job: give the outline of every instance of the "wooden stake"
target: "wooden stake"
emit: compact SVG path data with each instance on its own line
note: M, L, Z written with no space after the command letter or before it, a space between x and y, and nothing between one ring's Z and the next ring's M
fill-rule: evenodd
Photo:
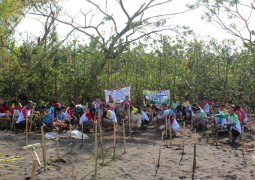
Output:
M15 114L13 114L13 116L11 126L10 137L12 134L12 129L15 118Z
M185 122L184 120L184 124L183 135L183 152L182 152L184 155L185 142Z
M195 171L196 167L196 143L194 143L194 153L193 166L192 179L193 180L194 180Z
M37 161L39 165L40 167L41 165L40 160L37 154L33 148L33 151L37 159Z
M245 148L244 145L245 147L244 142L244 126L242 126L242 155L244 155Z
M101 121L101 109L99 109L98 114L99 126L100 128L102 126Z
M97 122L95 122L95 175L97 175Z
M165 125L166 127L166 139L167 137L167 126L168 118L167 116L165 124L166 123Z
M124 146L124 153L126 153L126 147L125 134L125 129L124 118L123 121L123 132Z
M44 165L46 171L47 169L47 160L46 155L45 142L44 135L43 126L41 126L42 141L43 154L44 160Z
M218 128L217 126L216 133L216 146L218 146Z
M83 125L83 118L81 123L82 129L82 147L84 143L84 139L83 132L84 134Z
M51 123L52 123L52 132L54 128L54 107L53 107L53 121ZM58 117L56 116L56 117ZM71 122L71 121L70 121ZM70 124L71 124L71 123Z
M71 127L71 118L70 120L70 124L69 122L70 128L70 140L71 150L71 154L72 152L72 136L71 132L72 134Z
M61 111L61 123L60 132L62 132L63 119L63 115Z
M252 122L251 119L251 107L250 110L250 119L249 117L250 125L250 137L252 140L252 134L251 125L252 127L251 122Z
M34 159L33 162L32 172L31 176L31 180L35 180L36 175L37 163L38 165L37 159Z
M115 132L116 134L115 128L116 130L115 125L115 119L114 122L114 152L113 156L114 154L113 158L115 161L115 155L116 149L116 145Z
M72 180L75 180L74 167L74 162L73 157L71 157L72 169Z
M26 110L26 147L28 144L27 134L28 122L28 110Z
M130 103L129 106L127 107L129 107L128 111L129 125L129 132L130 144L132 141L132 133L131 120L130 107Z
M58 133L57 131L56 135L57 149L58 162L60 159L59 149L58 138Z
M214 167L212 167L211 170L211 180L213 180L213 173Z
M172 128L171 123L171 118L169 123L170 133L170 145L172 145L172 129L171 126Z
M7 112L6 110L5 121L5 125L7 131Z
M32 111L31 117L30 128L29 135L31 132L32 128L33 116L33 112L35 111ZM34 110L34 106L33 104L33 108Z
M162 136L160 149L159 152L158 165L157 164L158 168L160 165L160 160L161 152L162 148L163 140L164 133L162 131Z
M103 142L102 133L101 126L99 126L100 130L101 146L102 156L102 163L104 166L104 153Z

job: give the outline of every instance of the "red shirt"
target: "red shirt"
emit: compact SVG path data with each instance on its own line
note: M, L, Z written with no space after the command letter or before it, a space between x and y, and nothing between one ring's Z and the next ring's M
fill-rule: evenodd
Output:
M70 108L68 108L67 113L71 116L73 116L73 114Z
M95 116L92 117L91 113L88 111L87 110L86 115L89 121L90 120L95 120Z
M121 105L121 107L123 107L126 101L123 101ZM128 101L128 102L130 105L131 107L132 105L131 101Z
M202 109L205 103L203 102L201 105ZM210 105L213 103L210 102L206 102Z
M0 113L4 113L9 110L4 106L3 106L1 107L0 108Z
M14 109L17 110L17 109L13 108L12 107L11 112L12 116L14 113ZM20 108L18 108L19 111L21 112L23 110Z

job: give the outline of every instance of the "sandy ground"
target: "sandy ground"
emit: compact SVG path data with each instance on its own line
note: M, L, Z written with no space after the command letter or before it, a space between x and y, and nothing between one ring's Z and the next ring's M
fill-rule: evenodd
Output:
M113 161L113 132L104 132L103 137L105 162L102 166L102 158L100 138L98 133L98 173L95 177L95 137L94 133L88 133L89 139L84 141L84 147L81 146L81 140L77 140L73 139L73 151L71 154L70 139L63 139L59 140L60 156L65 161L59 162L57 160L56 141L46 141L48 171L44 171L42 150L41 146L35 146L35 150L38 154L43 166L37 166L36 179L72 179L71 155L74 159L74 168L76 179L169 179L173 180L178 179L191 179L193 161L194 139L194 131L189 130L189 123L186 128L185 152L182 156L183 128L180 122L181 128L177 137L173 138L173 144L169 147L169 136L164 139L160 161L160 165L157 169L157 162L161 141L161 132L158 128L158 125L148 125L146 129L142 130L138 133L132 133L132 143L128 137L126 137L126 143L127 153L123 154L123 138L122 127L118 125L116 129L116 159ZM246 151L244 157L242 154L242 147L241 136L238 137L234 145L224 144L227 139L226 135L219 137L218 146L215 146L214 141L209 133L207 143L207 134L210 130L204 132L201 130L196 133L197 150L197 168L195 174L195 179L211 179L211 167L214 167L214 179L218 180L223 179L227 179L231 180L238 179L246 180L255 179L255 161L252 157L255 153L255 144L250 135L250 127L245 129L244 139ZM9 136L10 131L0 131L0 179L7 180L30 179L32 168L32 161L36 157L31 149L23 149L22 147L26 145L25 134L21 132L13 134L16 136ZM39 129L28 137L28 144L41 143L41 135ZM9 157L15 157L22 158L15 161L6 161ZM255 123L252 123L252 135L255 137L254 127Z

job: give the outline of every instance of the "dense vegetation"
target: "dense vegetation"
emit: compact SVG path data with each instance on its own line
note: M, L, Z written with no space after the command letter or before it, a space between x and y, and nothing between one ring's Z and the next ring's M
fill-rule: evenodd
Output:
M254 85L255 75L254 67L255 63L254 46L248 43L241 47L236 46L234 40L227 40L220 42L213 38L206 41L193 39L195 40L188 42L183 37L179 37L158 36L158 40L151 40L146 37L137 41L126 45L125 50L112 58L106 57L101 45L95 39L91 38L90 42L86 44L77 40L60 43L57 32L52 31L46 36L47 45L38 41L25 41L20 45L16 45L13 37L6 36L9 29L5 27L1 27L2 44L0 48L0 93L1 99L8 100L17 97L24 101L28 99L39 102L46 102L55 100L66 103L72 100L79 102L84 98L92 101L97 94L104 99L104 90L109 90L121 88L127 86L131 86L132 96L132 100L136 104L142 104L142 94L143 90L163 90L170 89L171 97L181 98L186 96L191 101L196 102L206 97L211 101L222 101L230 99L240 102L247 102L251 105L255 99ZM11 17L19 16L11 14ZM16 18L14 23L19 20Z

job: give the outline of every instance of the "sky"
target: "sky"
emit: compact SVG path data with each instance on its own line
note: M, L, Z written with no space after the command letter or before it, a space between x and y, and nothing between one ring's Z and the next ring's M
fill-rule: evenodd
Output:
M202 39L206 40L210 36L215 38L219 40L228 39L237 39L237 43L241 45L241 40L240 40L220 29L200 18L204 12L204 8L200 8L195 10L182 14L171 16L168 22L168 25L172 25L189 26L197 35L187 36L187 39L194 39L192 38ZM42 36L43 32L43 27L41 23L34 19L34 16L28 15L22 21L18 27L18 30L14 36L18 39L23 40L27 38L27 34L32 37ZM185 6L187 3L191 4L197 1L195 0L174 0L167 4L153 8L144 14L144 17L148 17L152 15L181 12L187 9ZM124 27L127 20L125 15L116 1L117 0L107 0L107 9L105 9L105 0L93 0L95 3L100 5L100 7L108 13L113 15L120 29ZM92 9L95 14L97 9L84 0L64 0L61 4L63 7L65 13L69 15L74 17L79 11L87 12ZM131 15L139 8L142 3L150 1L148 0L123 0L124 5L126 8L127 12ZM70 32L71 28L70 26L58 23L57 30L61 40ZM104 34L104 38L105 37L109 36L111 32L110 28L112 24L106 24L103 26L101 26L100 31ZM93 16L92 25L97 25L101 20L103 16L97 15ZM76 22L80 24L84 25L84 16L80 14L76 15ZM83 41L88 42L87 36L81 33L76 33L76 36L79 36L79 40ZM176 36L176 33L169 31L165 31L161 33L171 36ZM61 16L61 20L71 20L66 16ZM155 2L161 2L164 0L159 0ZM21 36L18 34L22 32ZM39 19L43 21L43 18ZM89 16L87 22L90 18ZM89 32L93 33L92 31Z

